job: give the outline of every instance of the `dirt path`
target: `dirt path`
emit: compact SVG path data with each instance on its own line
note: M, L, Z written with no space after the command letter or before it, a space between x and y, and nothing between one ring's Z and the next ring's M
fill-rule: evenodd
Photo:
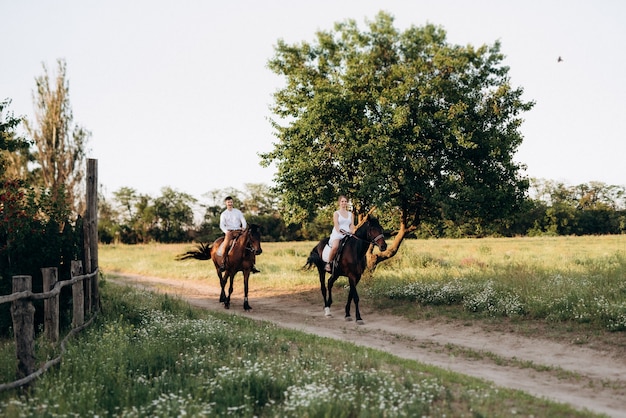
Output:
M345 291L338 287L334 294L333 317L324 317L321 295L305 294L277 294L273 292L260 292L251 290L250 301L253 311L244 313L242 291L235 286L230 310L226 312L219 302L219 287L206 282L188 281L129 275L108 278L112 283L127 284L180 296L196 307L243 315L251 318L273 322L280 326L318 335L352 342L359 345L379 349L395 355L490 381L500 386L522 390L533 395L612 417L626 417L626 357L610 350L599 350L572 344L559 343L538 337L530 338L500 331L487 331L477 326L436 320L414 322L369 310L366 299L361 297L361 313L365 321L365 326L344 320Z

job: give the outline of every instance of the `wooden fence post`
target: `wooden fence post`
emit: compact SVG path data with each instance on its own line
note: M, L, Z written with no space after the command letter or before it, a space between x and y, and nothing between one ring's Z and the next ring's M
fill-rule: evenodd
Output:
M98 269L98 231L97 206L98 202L97 187L98 185L97 180L98 176L97 167L98 159L87 159L87 166L86 189L86 206L84 226L85 230L85 248L89 248L85 252L85 256L90 261L85 260L85 272L92 273ZM99 297L98 278L97 275L90 281L91 309L96 311L99 307Z
M16 348L16 354L18 362L17 373L18 380L34 372L35 368L34 343L34 320L35 308L30 298L22 298L12 302L11 311L15 336ZM25 275L12 276L12 292L17 293L25 291L32 291L32 277Z
M57 342L59 338L59 295L44 299L44 333L47 339L52 342ZM43 280L43 292L45 293L51 291L54 287L58 280L58 269L55 267L41 269Z
M74 328L84 325L84 298L83 285L82 280L72 284L73 313L73 319L72 323ZM82 262L79 260L71 260L71 278L82 275Z
M85 313L89 312L93 312L95 308L92 289L92 278L87 278L82 281L83 282L84 302L84 309ZM91 264L90 255L90 249L88 246L88 235L84 233L84 249L83 272L87 272L87 273L91 271L90 262Z

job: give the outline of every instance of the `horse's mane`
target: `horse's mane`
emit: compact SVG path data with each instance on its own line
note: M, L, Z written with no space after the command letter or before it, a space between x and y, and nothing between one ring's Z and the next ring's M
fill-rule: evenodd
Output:
M366 226L368 226L381 227L379 222L377 218L370 214L364 219L355 232L359 231L363 231Z

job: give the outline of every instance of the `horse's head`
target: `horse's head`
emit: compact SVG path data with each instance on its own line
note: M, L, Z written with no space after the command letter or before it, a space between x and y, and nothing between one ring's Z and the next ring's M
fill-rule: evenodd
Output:
M249 224L247 230L248 228L247 234L248 238L246 247L256 255L260 255L262 253L261 242L261 229L259 225L253 224Z
M367 229L367 240L378 246L381 251L386 251L387 246L386 242L384 238L384 231L377 218L372 216L368 216L368 220L364 225Z

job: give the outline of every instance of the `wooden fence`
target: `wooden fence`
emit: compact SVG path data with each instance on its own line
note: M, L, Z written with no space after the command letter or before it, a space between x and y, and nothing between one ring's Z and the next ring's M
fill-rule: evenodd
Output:
M24 275L13 276L12 295L0 296L0 304L12 302L11 311L15 339L17 363L16 381L0 385L0 391L25 385L59 362L65 350L65 343L71 336L88 326L96 316L99 309L98 268L97 201L97 160L90 158L87 162L87 171L86 210L83 218L84 240L83 239L84 259L72 261L70 280L58 281L58 271L56 267L42 268L43 293L32 293L32 277ZM61 343L61 352L58 357L45 363L40 369L35 370L34 342L35 338L34 325L35 308L33 304L34 300L44 300L44 334L46 339L56 343L59 338L59 298L62 287L72 285L73 312L72 319L72 329ZM92 314L90 320L85 323L85 314ZM83 270L90 272L83 275Z

